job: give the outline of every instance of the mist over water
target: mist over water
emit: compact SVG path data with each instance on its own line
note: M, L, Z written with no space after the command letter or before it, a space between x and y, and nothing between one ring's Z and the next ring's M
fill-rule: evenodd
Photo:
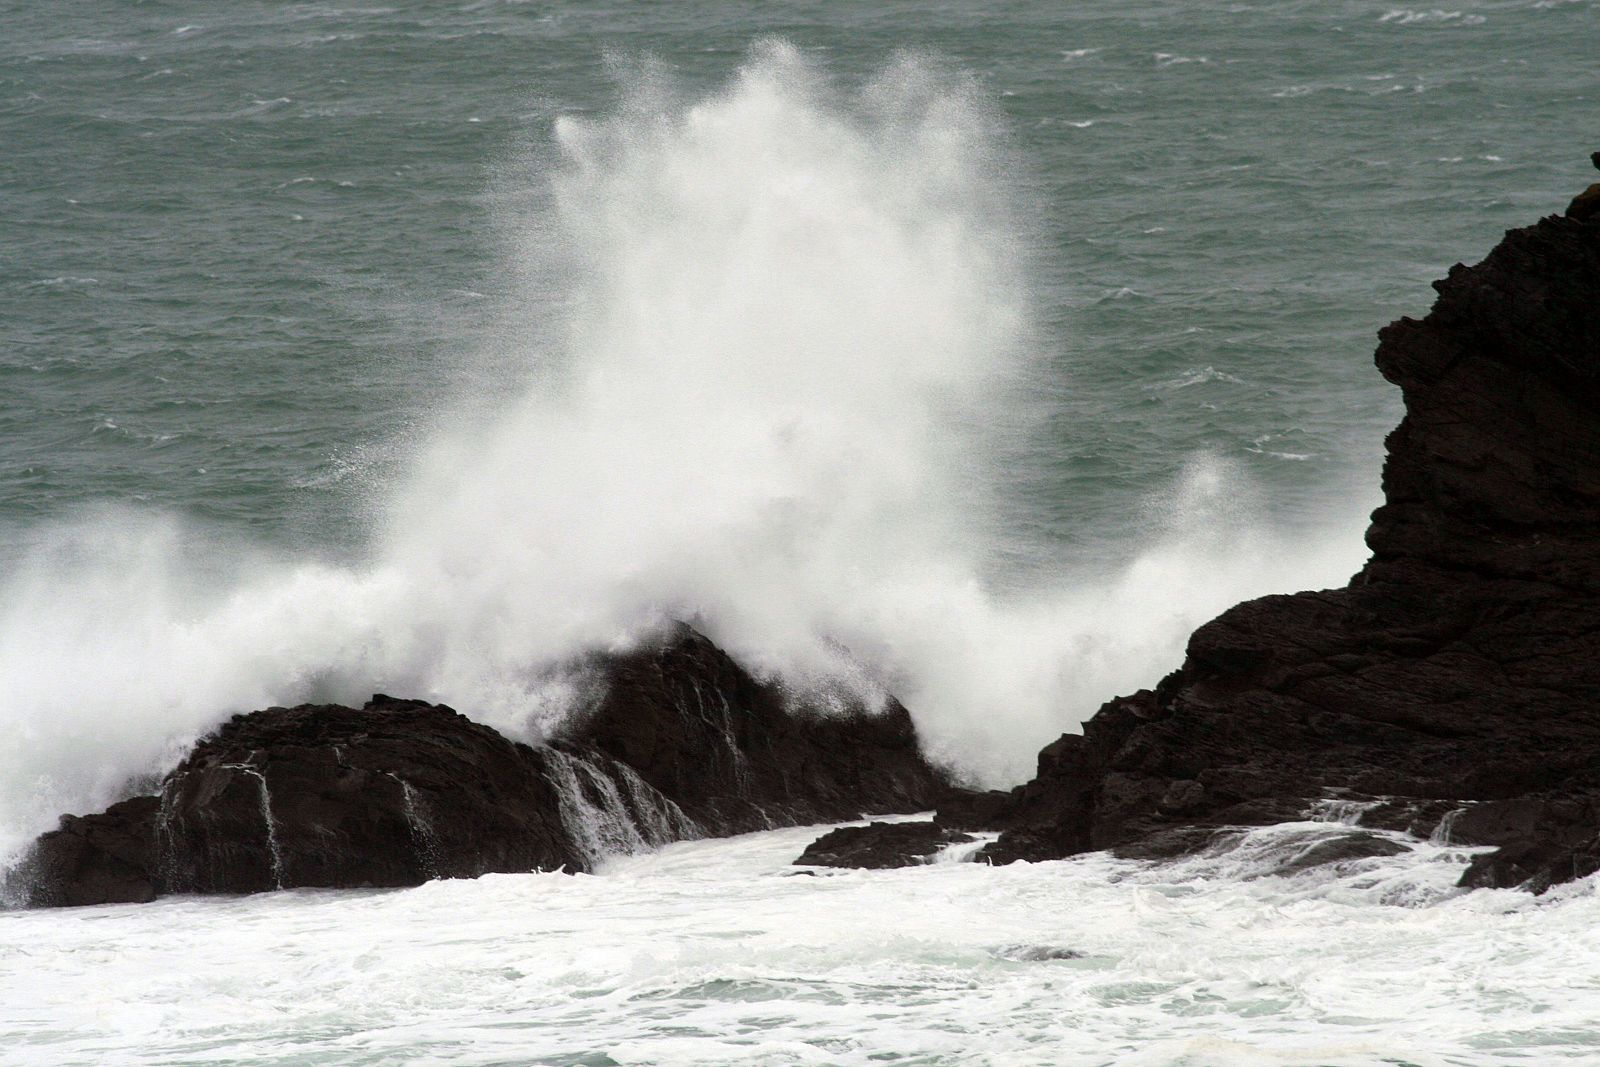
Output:
M1071 342L1042 327L1030 286L1033 266L1046 257L1017 181L1006 126L976 82L927 58L898 57L865 82L843 85L792 47L770 42L713 92L687 90L651 64L618 65L619 99L610 111L559 118L534 167L503 178L532 187L530 214L499 218L511 279L498 344L512 355L514 390L493 404L442 404L437 427L381 508L365 562L350 565L219 540L170 515L101 510L41 531L0 591L0 728L16 741L0 751L0 850L10 850L65 811L96 808L176 759L195 735L236 711L318 698L358 703L374 690L437 699L520 737L552 733L584 690L575 657L641 640L670 618L691 620L748 666L814 698L899 696L912 711L931 755L986 785L1024 778L1038 749L1115 694L1152 683L1177 664L1192 627L1246 596L1341 583L1365 558L1359 534L1370 500L1356 500L1318 535L1274 531L1251 481L1228 460L1199 453L1164 493L1127 500L1156 532L1128 566L1086 575L1025 526L1012 491L1049 449L1037 425L1054 352Z

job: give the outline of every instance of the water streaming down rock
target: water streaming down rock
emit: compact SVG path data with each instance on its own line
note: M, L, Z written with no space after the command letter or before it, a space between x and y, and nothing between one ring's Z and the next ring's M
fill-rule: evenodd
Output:
M1468 806L1461 806L1453 809L1443 816L1434 830L1429 836L1429 842L1436 845L1448 845L1453 843L1453 832L1456 821L1463 814L1469 810Z
M969 835L971 840L961 841L952 841L928 859L928 863L964 863L976 861L982 849L996 839L998 835L993 833Z
M749 793L749 777L745 756L734 733L733 712L726 693L719 689L714 690L709 705L701 680L691 676L687 681L687 693L693 693L693 706L691 710L686 694L680 690L679 707L684 714L704 723L713 734L720 736L721 743L712 745L711 752L716 757L726 760L728 777L737 796Z
M406 819L411 832L419 863L430 879L440 877L439 859L441 851L437 834L424 809L424 804L417 790L408 782L396 775L391 775L401 788ZM336 756L340 754L335 746Z
M651 844L657 846L680 840L690 840L704 835L703 829L685 814L676 802L666 797L644 780L626 763L613 763L613 768L623 785L625 797L633 814L635 823Z
M272 811L269 786L264 772L248 764L223 766L228 769L234 769L251 776L257 781L259 787L260 811L264 825L267 848L270 857L273 888L280 889L285 887L283 854L279 844L276 824Z
M592 869L608 856L630 854L644 850L648 845L632 818L613 780L587 760L548 746L542 752L557 789L562 820L571 834L585 869Z
M173 811L173 780L170 776L162 782L155 825L155 852L152 881L166 887L177 888L181 886L177 872L178 855L172 827Z
M279 831L279 820L262 751L253 747L203 766L183 766L164 779L152 813L150 881L156 892L193 891L234 891L259 881L279 889L291 884L288 860Z
M1310 817L1313 821L1337 823L1348 826L1359 826L1366 814L1383 803L1385 798L1355 799L1336 797L1329 797L1318 801L1312 806Z

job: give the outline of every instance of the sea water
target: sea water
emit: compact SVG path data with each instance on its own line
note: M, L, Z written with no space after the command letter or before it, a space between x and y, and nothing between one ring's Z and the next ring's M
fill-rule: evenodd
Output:
M751 668L822 700L896 693L911 708L929 751L978 784L1008 785L1028 775L1035 751L1109 699L1166 673L1194 626L1247 595L1339 584L1361 564L1382 442L1400 399L1372 370L1374 330L1424 312L1429 281L1591 180L1595 4L674 5L659 8L533 3L0 5L0 854L15 851L62 812L95 810L163 772L195 737L236 710L321 698L358 702L377 689L445 701L518 737L556 734L588 681L569 666L590 648L624 648L667 618L691 618ZM203 1004L201 970L136 955L186 943L191 929L239 950L239 994L319 974L310 945L406 910L445 930L464 913L492 925L524 907L501 895L637 900L618 952L645 954L668 920L673 856L696 855L707 919L737 956L743 912L827 908L829 893L971 899L930 990L1009 975L1046 1005L1083 960L1018 961L987 938L988 894L1009 886L1056 901L1043 915L1093 914L1092 900L1209 967L1241 937L1254 981L1303 988L1303 968L1387 977L1415 1009L1435 967L1464 984L1470 958L1491 985L1441 987L1437 1040L1408 1045L1393 1013L1340 1023L1332 1003L1261 1022L1318 1041L1317 1026L1392 1047L1494 1063L1544 1043L1580 1049L1581 1026L1567 1017L1597 1002L1570 953L1581 952L1586 886L1537 903L1503 894L1341 895L1339 879L1309 879L1312 904L1278 885L1211 873L1201 892L1152 890L1104 857L1012 871L952 870L780 879L745 860L786 851L791 837L687 846L592 878L485 879L384 896L299 893L248 900L2 917L8 985L54 1002L7 998L0 1032L29 1034L29 1056L135 1061ZM863 1050L943 1029L1003 1062L1068 1030L1086 1040L1083 1062L1118 1062L1146 1043L1232 1039L1245 986L1223 983L1223 1008L1186 1013L1193 1032L1141 1029L1152 1001L962 1019L933 991L863 1010L849 1024ZM283 1062L348 1062L365 1055L335 1038L379 1023L314 1021L285 1008ZM95 996L96 975L144 959L143 974L181 1002ZM450 1034L493 1007L463 969L460 998L440 996L431 1027ZM618 1062L672 1058L665 1038L644 1027L605 1039ZM921 941L875 949L872 967L916 971ZM83 955L48 940L93 930L117 949ZM774 988L786 1012L836 963ZM462 933L462 957L494 960L494 937ZM264 939L254 951L220 933L239 915ZM590 1016L549 1039L593 1050ZM848 1058L856 1046L809 1046L771 1056ZM1348 923L1370 942L1330 939L1317 922ZM1306 1062L1360 1062L1368 1046Z
M35 1064L712 1064L1132 1065L1163 1067L1450 1065L1596 1061L1600 910L1589 886L1565 887L1542 899L1512 890L1463 892L1452 887L1472 851L1412 842L1413 851L1280 877L1269 872L1316 836L1344 829L1313 822L1255 832L1249 848L1160 868L1101 856L997 868L956 861L890 871L810 870L789 865L821 827L681 844L612 862L594 875L495 875L395 891L292 891L232 899L168 898L152 904L4 915L0 966L8 991L0 1018L8 1062Z

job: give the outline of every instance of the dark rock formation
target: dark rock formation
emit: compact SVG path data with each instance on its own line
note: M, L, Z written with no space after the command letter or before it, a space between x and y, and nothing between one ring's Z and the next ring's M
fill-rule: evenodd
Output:
M71 906L111 903L144 903L154 899L158 890L150 874L155 853L154 836L159 800L154 797L137 797L111 806L106 812L82 817L63 815L59 829L44 836L8 881L0 900L9 903L13 896L20 896L26 903Z
M1008 828L1010 817L1014 809L1012 793L1003 790L977 791L962 789L951 789L940 803L934 820L939 826L955 830L992 830Z
M1452 268L1425 320L1402 319L1381 331L1376 365L1404 393L1406 416L1386 441L1385 495L1366 536L1373 558L1345 589L1260 598L1237 606L1194 632L1182 667L1154 688L1108 702L1084 727L1041 751L1036 779L1018 789L986 821L1006 831L988 853L996 861L1050 858L1147 841L1176 828L1252 825L1301 817L1333 790L1390 798L1369 814L1381 824L1428 833L1456 808L1451 841L1503 847L1469 871L1465 884L1545 886L1590 871L1600 862L1600 455L1600 215L1578 211L1509 233L1481 264Z
M644 781L679 803L687 814L714 835L859 817L863 812L901 813L927 809L947 788L922 759L910 714L893 697L876 713L836 714L788 701L780 687L754 679L711 642L688 627L681 627L676 639L661 646L607 659L601 666L608 681L603 699L570 736L635 770Z
M977 839L967 834L941 827L930 821L893 823L873 822L865 826L841 827L819 837L794 861L795 865L879 869L916 866L928 863L947 845L973 842Z
M1170 860L1192 855L1236 861L1238 876L1247 878L1294 875L1313 868L1371 858L1397 855L1408 851L1411 847L1389 836L1358 829L1334 826L1278 831L1263 839L1252 836L1248 830L1236 827L1198 826L1175 827L1155 832L1111 849L1121 859Z
M654 646L590 663L604 684L599 703L561 739L537 747L516 743L444 706L378 696L361 709L310 705L238 715L204 740L163 780L159 796L134 798L95 816L65 816L59 829L43 835L9 881L8 896L39 906L144 901L171 892L248 892L298 886L404 886L435 878L535 870L589 871L599 859L686 838L930 808L947 789L941 777L921 758L908 713L894 701L877 714L858 708L843 714L787 704L777 686L756 680L697 632L682 626Z
M359 710L330 705L275 709L236 718L201 743L164 781L157 821L155 873L164 891L243 892L284 886L409 885L434 877L583 865L584 852L575 827L563 819L556 750L530 750L442 706L378 696Z

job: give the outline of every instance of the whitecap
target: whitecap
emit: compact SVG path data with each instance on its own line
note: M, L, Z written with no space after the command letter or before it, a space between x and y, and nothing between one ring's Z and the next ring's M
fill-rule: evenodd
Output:
M1458 10L1454 11L1434 8L1427 10L1399 9L1391 9L1381 16L1378 21L1386 23L1391 22L1401 25L1408 25L1422 23L1438 24L1481 25L1487 20L1481 15L1470 15Z
M1157 383L1145 388L1154 388L1175 390L1212 382L1220 382L1230 384L1246 384L1244 380L1207 364L1204 368L1192 369L1177 378Z
M62 275L35 280L29 284L34 287L47 288L85 286L99 284L98 278L83 276Z

